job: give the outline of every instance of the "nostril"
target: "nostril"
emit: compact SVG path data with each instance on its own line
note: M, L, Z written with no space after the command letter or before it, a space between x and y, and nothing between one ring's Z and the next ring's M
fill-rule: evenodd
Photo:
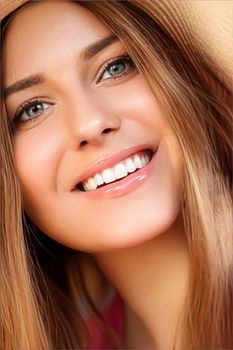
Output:
M107 128L103 130L102 133L102 134L106 134L110 132L111 132L111 128Z
M85 146L87 143L87 141L85 140L81 142L80 145L81 146Z
M94 135L92 138L91 136L89 141L89 139L84 140L80 142L80 147L83 147L90 142L90 143L94 143L102 141L101 140L101 138L99 138L100 135ZM101 133L101 135L103 134L107 134L111 132L112 130L112 128L105 128Z

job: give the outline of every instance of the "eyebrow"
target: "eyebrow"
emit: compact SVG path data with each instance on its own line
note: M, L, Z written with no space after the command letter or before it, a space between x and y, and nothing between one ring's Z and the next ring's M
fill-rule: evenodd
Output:
M114 42L119 41L119 38L114 34L111 35L100 40L88 46L81 52L80 57L81 59L88 60L90 59L102 50L114 43Z
M42 83L46 80L44 75L40 73L38 73L30 76L19 81L3 89L3 95L6 99L9 95L28 88L32 86L37 85ZM111 34L111 35L100 40L88 46L82 50L80 54L80 58L83 60L89 60L98 53L115 42L120 40L119 39L115 34Z

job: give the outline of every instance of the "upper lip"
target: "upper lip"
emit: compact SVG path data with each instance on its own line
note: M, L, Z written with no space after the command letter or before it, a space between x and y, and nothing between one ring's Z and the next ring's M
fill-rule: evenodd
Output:
M72 189L73 191L77 186L78 184L89 178L94 176L97 173L99 173L105 169L113 167L115 165L126 158L138 152L145 150L150 150L154 153L157 150L158 146L154 144L149 143L151 144L146 143L148 144L142 144L134 146L130 146L122 150L116 152L112 154L108 155L103 158L100 159L93 163L85 169L85 171L76 178L73 184Z

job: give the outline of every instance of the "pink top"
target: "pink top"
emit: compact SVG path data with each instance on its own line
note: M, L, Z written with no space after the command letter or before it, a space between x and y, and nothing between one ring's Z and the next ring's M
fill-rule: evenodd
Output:
M123 301L120 296L113 289L111 293L107 298L101 308L101 312L103 316L107 322L112 328L115 332L118 337L120 342L124 344L125 337L124 322L125 324L124 315L124 305ZM91 349L113 349L114 345L110 338L101 328L98 322L94 319L90 318L87 313L86 317L87 319L87 325L91 340Z

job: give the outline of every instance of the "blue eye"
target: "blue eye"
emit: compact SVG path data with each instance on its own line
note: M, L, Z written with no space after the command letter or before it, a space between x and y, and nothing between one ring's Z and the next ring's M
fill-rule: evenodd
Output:
M51 107L52 104L50 103L41 102L37 100L33 100L35 101L28 101L23 104L17 112L15 118L14 117L14 122L15 124L20 123L29 122L27 121L32 121L43 114L45 111L46 110Z
M114 79L118 79L128 74L129 70L136 68L130 56L123 56L114 59L106 63L106 64L103 68L102 75L101 73L100 77L97 82L99 82L105 80Z

